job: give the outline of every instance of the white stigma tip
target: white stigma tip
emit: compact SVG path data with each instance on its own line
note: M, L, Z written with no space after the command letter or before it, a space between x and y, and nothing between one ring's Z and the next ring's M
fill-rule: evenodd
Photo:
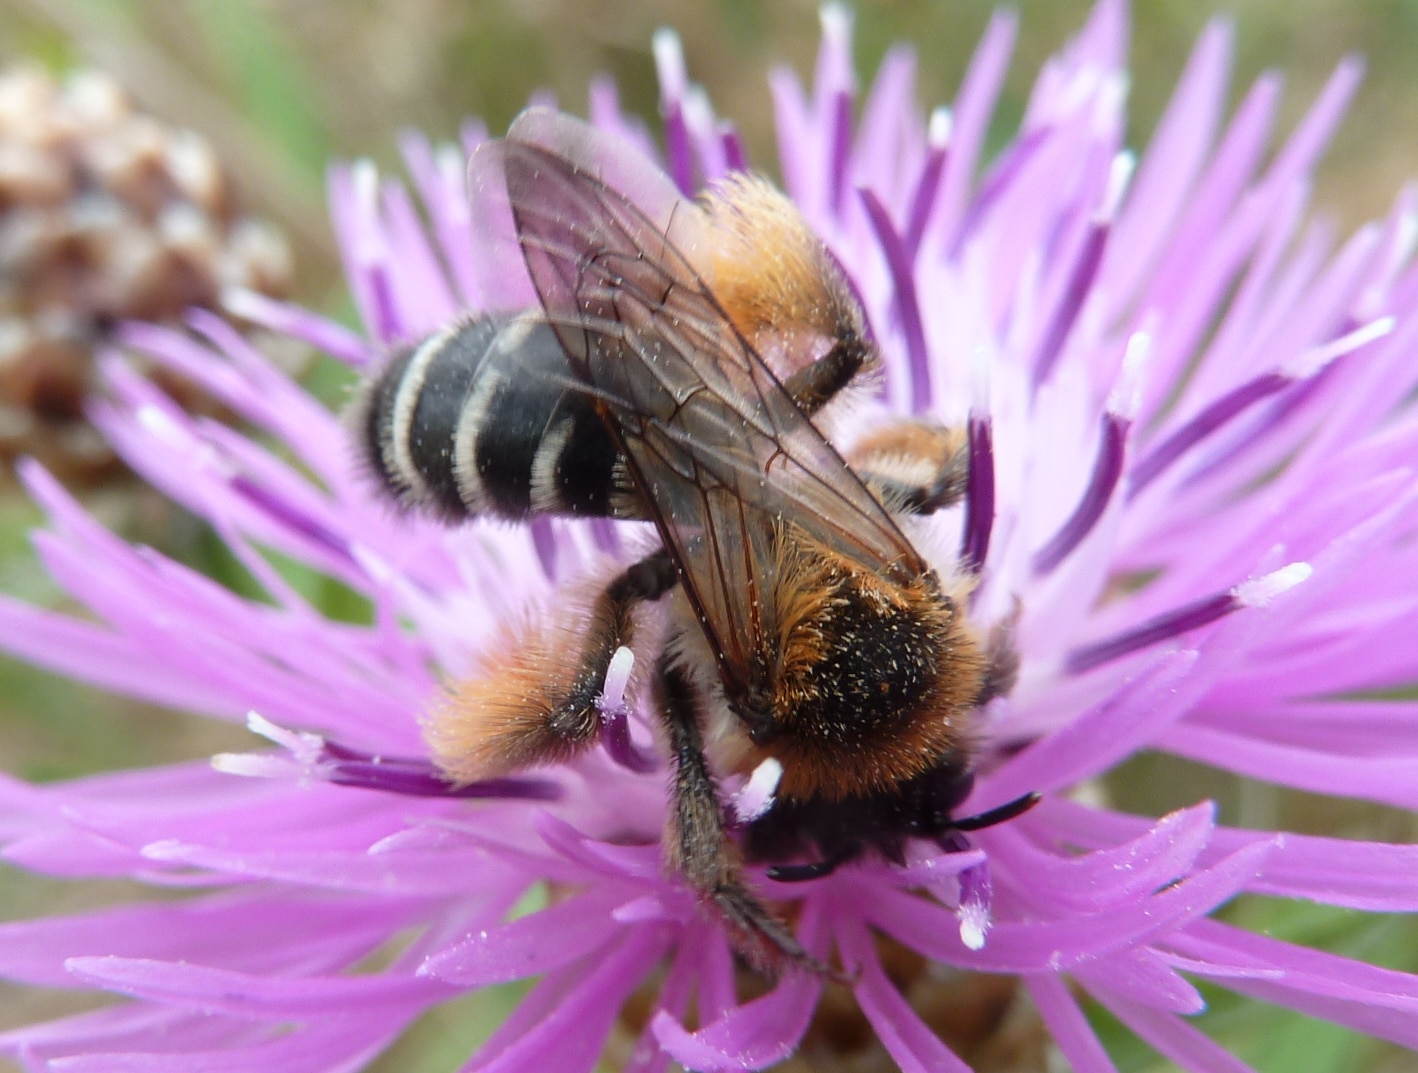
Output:
M433 157L436 164L440 169L446 172L455 172L461 176L466 171L467 163L467 156L460 146L451 142L439 142L433 146Z
M1134 333L1129 339L1125 351L1120 374L1107 403L1107 412L1121 419L1131 421L1136 417L1141 405L1142 372L1151 353L1153 338L1149 331L1143 330Z
M235 317L251 320L258 320L272 300L250 289L238 286L226 286L219 292L219 302L222 308Z
M985 946L986 936L990 923L988 912L983 905L972 902L961 907L959 912L960 922L960 934L962 942L967 948L973 951L981 950Z
M761 762L754 770L745 786L733 796L732 806L739 821L747 823L758 819L771 808L777 788L783 775L783 767L779 761L771 757Z
M971 399L970 410L973 417L987 420L991 412L991 374L992 360L989 348L983 344L979 344L973 349L971 364Z
M219 773L242 777L257 778L287 778L300 771L289 756L274 756L244 753L221 753L211 757L210 766Z
M1115 156L1111 165L1107 187L1099 215L1100 221L1111 223L1116 217L1118 209L1129 187L1136 165L1136 157L1134 153L1124 150Z
M1394 244L1394 263L1399 266L1407 263L1418 243L1418 216L1412 209L1402 213L1398 222Z
M355 160L351 166L351 177L357 201L360 205L372 212L377 207L378 187L378 170L372 159L366 157Z
M450 210L459 210L463 215L467 215L467 206L463 203L464 199L468 162L468 158L461 146L444 142L435 146L433 153L435 167L444 182L452 191L456 191L460 196L447 199L445 206Z
M657 29L652 38L652 51L664 102L678 101L683 95L687 87L687 72L680 36L670 28Z
M355 262L366 271L382 262L385 256L385 247L380 219L379 190L379 178L377 168L373 161L367 158L360 158L351 165L350 171L354 205L354 214L358 228L358 235L353 254Z
M1264 607L1276 597L1306 581L1311 575L1313 570L1309 563L1295 562L1262 577L1250 580L1236 587L1232 592L1239 603L1247 607Z
M266 719L254 710L247 715L247 726L250 731L284 749L285 753L275 755L255 753L223 753L214 755L210 762L213 769L221 773L244 777L269 778L307 778L311 775L324 747L324 740L316 734L288 730Z
M595 701L599 710L617 712L624 710L626 692L634 664L634 654L628 647L622 646L617 648L608 665L601 696Z
M1097 65L1089 64L1068 73L1059 72L1065 79L1055 99L1053 113L1059 119L1075 115L1083 105L1093 97L1101 80L1101 73Z
M949 107L941 106L934 109L930 115L928 127L928 144L932 149L943 150L947 148L953 131L953 112Z
M1292 361L1282 366L1282 374L1296 380L1303 380L1315 375L1336 359L1390 334L1397 323L1393 316L1383 316L1323 345L1308 350Z
M692 85L686 89L682 104L682 110L686 124L692 131L701 132L707 135L714 131L715 119L709 96L702 86Z
M1116 71L1108 73L1101 81L1095 114L1095 122L1100 130L1105 131L1115 125L1120 121L1130 87L1130 81L1126 74Z
M253 733L285 747L292 747L295 734L268 720L257 712L252 710L247 713L246 726Z
M149 404L144 404L137 409L136 416L138 423L143 429L168 446L190 449L191 443L184 429L168 413L156 406Z
M250 731L287 750L303 763L310 764L315 762L324 746L324 739L318 734L290 730L272 722L253 710L247 713L247 726Z
M824 38L835 45L845 45L851 32L852 20L850 12L846 5L835 2L824 4L820 10L820 19Z

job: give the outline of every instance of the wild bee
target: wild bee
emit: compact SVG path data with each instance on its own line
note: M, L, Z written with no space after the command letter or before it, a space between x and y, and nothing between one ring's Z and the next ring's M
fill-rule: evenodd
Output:
M962 834L1024 811L1031 797L974 818L951 818L973 787L971 712L1012 685L1014 661L1005 631L983 637L966 618L971 573L940 577L899 529L892 512L928 513L960 501L968 481L968 452L960 432L917 421L876 430L841 457L812 418L876 360L861 308L838 265L787 199L764 180L736 175L689 202L647 161L618 188L611 176L634 152L575 119L537 108L519 116L504 139L479 148L469 168L476 217L511 230L540 308L472 317L401 353L368 386L355 417L363 454L382 486L402 503L453 519L488 515L518 521L545 514L649 520L659 548L612 579L576 618L513 632L429 719L431 750L449 779L461 784L572 758L598 740L598 700L614 653L634 642L646 603L667 604L649 686L674 770L666 858L730 928L739 949L758 968L821 967L745 884L741 861L765 862L777 881L817 878L870 851L900 863L912 838L960 849ZM715 778L780 771L770 808L731 832Z

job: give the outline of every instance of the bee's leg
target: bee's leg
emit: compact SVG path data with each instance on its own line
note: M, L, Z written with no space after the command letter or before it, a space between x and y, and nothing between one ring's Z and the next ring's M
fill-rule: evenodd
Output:
M874 431L857 442L846 456L847 462L887 509L895 513L929 514L957 503L965 495L969 466L968 440L964 430L919 421L901 421Z
M869 351L859 339L849 338L840 341L819 359L795 372L785 380L783 385L800 409L810 417L846 387L863 367Z
M677 578L671 558L663 550L633 564L611 582L596 599L585 627L584 642L570 688L549 719L552 728L574 739L591 739L597 734L599 716L595 703L602 693L609 665L617 650L632 641L634 628L633 611L640 602L657 600L676 584Z
M803 948L787 925L757 900L742 881L736 848L727 838L723 814L704 754L694 689L682 672L662 660L657 682L660 703L675 762L673 817L666 836L668 865L687 880L713 908L728 927L735 946L757 970L771 976L787 965L826 975L830 971Z
M1020 659L1014 643L1016 626L1021 612L1021 606L1016 599L1014 609L1006 616L995 623L990 629L985 642L985 673L975 705L981 707L997 696L1007 696L1013 689L1017 681Z
M597 596L585 620L576 622L583 643L576 662L568 662L563 654L570 635L563 623L553 621L530 633L509 635L504 646L484 658L484 672L458 685L430 721L427 736L436 761L449 779L465 784L533 766L567 761L597 740L602 722L596 703L603 691L610 661L618 649L633 639L635 607L643 601L658 599L678 582L672 561L663 550L628 567Z
M766 871L767 877L775 881L787 883L802 882L830 875L856 855L854 852L843 852L812 862L770 866Z

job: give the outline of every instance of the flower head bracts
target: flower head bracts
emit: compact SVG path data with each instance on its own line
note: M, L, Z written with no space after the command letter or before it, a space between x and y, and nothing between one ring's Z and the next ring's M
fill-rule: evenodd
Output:
M1338 247L1303 221L1307 177L1357 79L1344 63L1304 120L1266 163L1277 86L1265 77L1225 116L1231 33L1220 23L1204 32L1153 142L1134 159L1122 143L1124 9L1104 0L1075 42L1041 76L1018 137L980 171L983 139L1015 32L1011 17L993 20L950 112L917 114L909 53L892 52L859 103L846 13L831 7L813 88L780 71L772 79L784 183L861 294L885 363L881 390L839 420L845 438L889 413L917 413L968 426L978 480L964 507L915 524L911 538L945 570L962 554L983 566L971 613L984 624L1014 619L1021 680L983 713L975 812L1038 789L1042 804L952 853L914 856L903 869L870 862L803 884L754 883L795 909L799 938L816 957L839 956L867 1020L902 1069L965 1068L889 981L876 936L965 970L1018 974L1064 1058L1089 1073L1113 1068L1081 1012L1080 988L1161 1053L1193 1071L1237 1065L1185 1018L1203 1008L1199 980L1418 1047L1418 978L1250 934L1209 915L1242 892L1384 912L1418 910L1418 853L1409 847L1224 829L1205 803L1154 821L1071 799L1067 792L1147 748L1284 785L1411 808L1418 804L1414 702L1359 698L1413 683L1418 620L1413 393L1418 327L1412 200ZM659 864L664 792L628 652L602 694L605 748L570 767L533 772L482 801L442 794L423 764L420 719L441 676L460 674L498 626L645 544L634 525L541 521L529 531L478 525L455 531L393 516L371 502L335 421L220 322L197 314L193 337L132 325L125 342L192 378L287 452L183 413L115 361L98 423L138 473L212 524L269 597L253 603L101 529L39 470L26 477L52 524L37 540L47 568L92 619L0 602L0 635L10 652L110 689L231 721L255 710L278 751L39 788L0 782L0 828L9 861L54 875L131 877L199 890L195 898L0 928L0 972L37 986L103 988L134 1001L0 1037L31 1065L66 1055L66 1067L354 1069L423 1010L469 988L534 976L540 981L467 1068L591 1069L626 999L654 976L659 984L627 1068L762 1069L790 1053L809 1024L823 981L790 974L760 999L737 1001L730 944ZM268 299L232 294L234 309L360 366L459 314L532 301L507 234L478 239L462 185L464 154L408 137L402 146L427 227L408 192L362 165L332 172L333 213L366 339ZM688 79L673 35L656 38L667 132L659 199L714 179L743 160L742 144ZM270 565L265 548L313 566L371 600L371 627L329 622ZM617 137L591 145L612 174L643 175L650 141L603 82L592 95L595 124ZM736 788L742 816L772 805L773 771ZM413 935L379 973L351 972L364 958ZM512 910L533 889L546 905L522 916Z

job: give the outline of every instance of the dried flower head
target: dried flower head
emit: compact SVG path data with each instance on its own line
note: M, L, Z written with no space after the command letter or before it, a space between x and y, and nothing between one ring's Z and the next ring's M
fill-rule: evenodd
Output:
M1015 27L1010 15L992 21L952 110L917 114L909 52L891 52L858 109L846 14L830 7L814 86L781 72L772 83L786 188L861 294L883 352L883 389L839 430L849 438L886 413L926 414L967 428L993 507L939 516L914 532L924 553L981 565L975 612L984 622L1016 616L1019 685L983 712L974 812L1037 789L1041 805L949 854L919 846L903 868L870 861L791 887L751 874L809 951L854 973L850 993L801 972L755 988L738 977L729 939L661 863L666 773L623 660L603 683L604 746L573 762L452 790L429 761L420 722L442 678L466 674L519 616L544 614L631 550L620 522L451 527L395 517L370 499L337 421L209 312L189 318L201 341L145 324L121 329L128 347L195 380L283 449L190 416L116 360L97 422L134 470L211 523L269 595L253 602L102 530L37 467L25 475L52 524L37 540L48 570L94 617L89 620L0 601L0 637L9 650L92 683L220 719L247 719L275 750L40 787L0 780L0 830L9 862L57 876L130 876L189 896L0 928L0 973L35 986L99 989L128 997L99 1011L0 1034L0 1045L37 1068L334 1070L362 1066L435 1004L508 980L538 981L464 1068L591 1070L618 1024L626 1070L767 1068L802 1047L816 1069L834 1055L913 1071L1068 1066L1089 1073L1115 1069L1089 1017L1103 1009L1167 1059L1194 1072L1246 1068L1192 1022L1206 987L1281 1006L1404 1046L1418 1047L1418 977L1245 929L1216 911L1242 893L1383 913L1418 910L1415 847L1224 827L1206 801L1156 820L1112 807L1095 780L1145 749L1310 792L1414 808L1418 712L1404 688L1418 677L1415 478L1418 305L1413 195L1342 245L1304 219L1309 173L1358 78L1344 63L1288 140L1267 156L1277 84L1261 79L1227 118L1228 27L1205 31L1156 136L1136 165L1123 144L1125 9L1103 0L1076 40L1044 69L1018 135L976 176ZM510 254L472 234L463 185L464 154L485 136L471 127L462 150L403 145L428 228L406 189L362 165L333 172L332 209L367 336L250 294L238 311L361 367L489 302ZM741 142L687 79L675 39L658 37L666 170L686 192L743 164ZM307 564L368 598L369 625L330 621L289 583L267 552ZM602 82L592 91L592 122L658 158L654 143ZM773 806L768 778L736 789L740 816Z
M40 68L24 66L0 74L0 459L36 454L50 468L72 477L97 475L113 463L111 448L83 419L83 404L96 384L92 354L121 319L177 322L190 306L216 307L223 288L237 286L279 297L289 293L291 265L284 239L274 228L241 212L228 173L205 140L190 131L173 129L137 110L122 90L103 73L78 71L61 84Z

